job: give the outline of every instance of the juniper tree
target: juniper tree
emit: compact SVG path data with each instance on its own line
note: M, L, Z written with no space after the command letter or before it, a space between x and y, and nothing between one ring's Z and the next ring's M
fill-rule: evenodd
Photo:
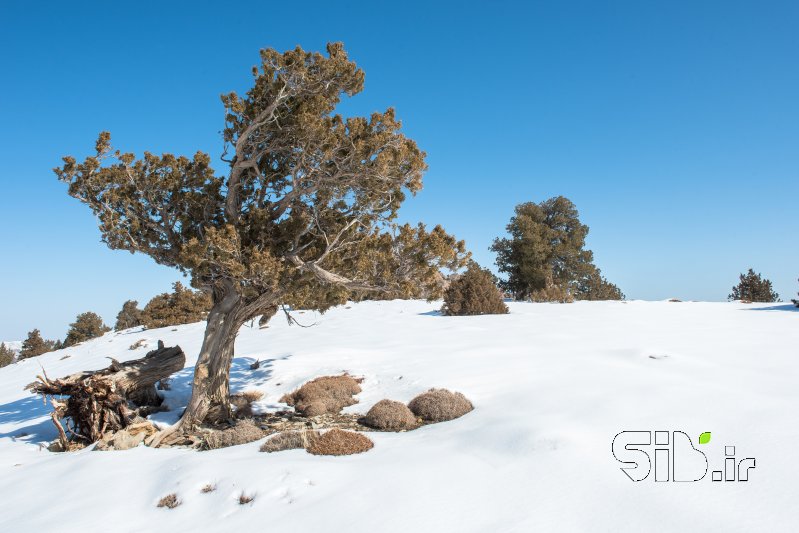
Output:
M42 337L39 329L35 329L28 333L27 337L23 342L19 354L19 359L24 359L38 356L53 350L54 348L54 341L46 340Z
M578 291L579 281L589 279L597 268L592 264L593 254L584 248L589 228L580 222L578 212L574 204L565 197L558 196L537 204L530 202L518 205L507 227L510 238L496 238L491 248L497 255L496 263L500 272L508 276L502 287L519 299L570 301Z
M211 296L212 304L195 370L191 399L175 433L204 421L230 418L229 373L237 330L247 321L280 304L319 310L344 302L351 290L421 291L441 268L457 269L464 263L463 245L438 227L428 232L424 226L395 228L396 213L408 193L416 193L421 187L426 157L413 140L403 136L393 108L364 117L344 117L334 112L343 95L351 96L363 90L364 75L338 43L327 45L327 55L296 49L281 53L269 48L261 51L261 64L253 68L253 86L243 96L232 92L221 97L225 109L223 174L212 170L210 157L200 151L190 157L145 152L141 158L111 148L109 132L100 133L95 154L80 162L69 156L55 173L69 185L69 194L87 204L98 218L103 240L112 248L143 253L190 276L192 285ZM406 242L398 238L403 235L417 237Z
M775 302L779 301L779 295L772 290L772 284L770 280L762 277L760 273L755 273L751 267L747 273L740 274L738 284L732 287L732 292L728 296L728 300L747 300L753 302Z
M589 275L582 279L577 281L575 295L576 300L590 300L594 301L603 300L624 300L625 297L621 290L614 284L610 282L603 276L598 268L595 268Z
M74 323L71 324L63 343L63 347L68 347L101 336L111 329L103 323L102 317L93 312L89 311L78 315Z
M142 325L142 310L138 308L138 302L134 300L127 300L123 305L120 311L117 315L114 330L117 331L128 329Z
M7 347L5 343L0 343L0 368L1 368L10 364L14 361L15 356L15 352L11 348Z
M179 282L174 282L172 293L162 293L152 298L147 304L141 314L142 324L149 328L156 328L197 322L205 319L212 306L211 299L208 294L198 291L194 291L185 287Z

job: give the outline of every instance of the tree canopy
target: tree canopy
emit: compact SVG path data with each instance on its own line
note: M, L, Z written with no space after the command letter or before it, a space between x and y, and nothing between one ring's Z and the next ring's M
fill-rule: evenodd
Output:
M192 156L146 153L141 157L112 148L110 133L100 133L93 155L79 161L69 155L55 172L69 187L69 194L89 206L97 217L102 237L108 247L147 254L160 264L173 267L190 276L192 285L210 295L213 303L195 375L194 395L187 412L191 422L203 419L209 404L227 404L227 376L236 332L242 323L281 304L322 310L345 301L352 291L375 291L434 296L441 293L439 269L458 269L466 259L464 245L437 226L430 232L422 225L396 227L397 211L407 195L419 192L426 167L424 151L400 132L401 124L392 108L363 117L345 117L334 112L342 97L355 95L363 89L364 73L347 55L341 43L331 43L325 55L297 48L281 53L269 48L261 51L260 64L252 69L253 85L245 94L229 93L221 96L225 111L223 135L225 172L214 171L209 155L198 151Z

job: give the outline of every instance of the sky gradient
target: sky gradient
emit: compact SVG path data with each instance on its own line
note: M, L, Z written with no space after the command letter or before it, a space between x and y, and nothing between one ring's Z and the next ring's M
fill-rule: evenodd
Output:
M77 313L94 309L111 325L125 299L148 300L181 276L143 256L106 248L89 209L68 196L51 171L64 155L88 156L100 130L111 130L114 147L135 152L211 153L221 174L223 112L220 93L247 90L260 47L322 49L327 41L340 41L366 74L365 91L340 105L340 113L361 115L394 106L405 130L429 156L424 189L401 209L401 221L439 223L465 241L479 263L494 269L491 239L502 234L516 204L563 194L574 201L590 231L587 241L602 272L632 299L725 300L739 273L751 267L771 280L784 301L797 296L799 265L799 2L716 2L312 2L238 2L226 9L204 2L33 3L5 1L0 8L3 80L0 86L0 250L0 340L20 339L37 326L47 338L61 338Z

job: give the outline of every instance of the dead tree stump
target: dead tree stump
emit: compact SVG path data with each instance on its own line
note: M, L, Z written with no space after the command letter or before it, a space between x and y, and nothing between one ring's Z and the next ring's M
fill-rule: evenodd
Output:
M113 359L110 367L97 371L86 371L51 381L45 374L25 388L49 398L54 408L52 419L59 432L59 440L64 450L69 449L68 440L76 439L88 444L98 441L108 432L116 432L141 421L140 417L153 407L159 406L162 401L154 388L157 382L182 369L185 364L185 355L179 346L165 348L159 340L159 347L142 358L121 363ZM60 420L67 418L66 432Z

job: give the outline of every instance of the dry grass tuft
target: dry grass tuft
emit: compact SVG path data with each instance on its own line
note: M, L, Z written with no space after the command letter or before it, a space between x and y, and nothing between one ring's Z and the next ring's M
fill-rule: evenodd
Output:
M306 449L312 439L319 437L319 433L315 431L283 431L271 437L260 447L260 451L270 453L292 449Z
M177 497L176 493L172 493L160 499L157 505L158 508L161 508L165 507L170 509L174 509L182 503Z
M331 429L318 437L311 439L307 451L312 454L317 455L334 455L336 456L362 453L371 449L374 445L370 439L361 433L336 429Z
M203 435L206 449L216 449L249 443L263 438L264 432L251 420L245 419L237 422L235 426L224 430L212 430L204 432Z
M285 395L279 400L293 406L297 412L307 417L311 417L326 414L338 414L342 408L359 403L352 397L362 391L358 381L347 374L339 376L326 376L320 377L306 383L294 392Z
M246 391L241 393L235 394L230 396L230 403L235 409L235 416L238 418L251 418L254 414L252 407L252 403L259 401L263 397L263 393L259 391Z
M384 399L375 404L367 413L363 420L364 424L374 428L383 430L396 431L412 429L418 426L416 418L410 409L404 404L400 402Z
M129 350L135 350L142 347L146 346L146 339L141 339L132 344L129 348Z
M444 389L432 389L427 392L420 394L411 401L408 406L413 413L426 421L433 422L439 422L451 420L459 417L473 410L473 406L469 400L460 393L451 391Z
M246 391L241 393L240 396L251 403L259 401L263 398L264 394L263 392L255 390L251 391Z
M241 505L245 505L250 503L255 500L255 496L253 495L248 495L243 492L239 495L238 502Z
M217 488L215 484L207 484L201 488L201 493L206 494L212 492L214 492Z

